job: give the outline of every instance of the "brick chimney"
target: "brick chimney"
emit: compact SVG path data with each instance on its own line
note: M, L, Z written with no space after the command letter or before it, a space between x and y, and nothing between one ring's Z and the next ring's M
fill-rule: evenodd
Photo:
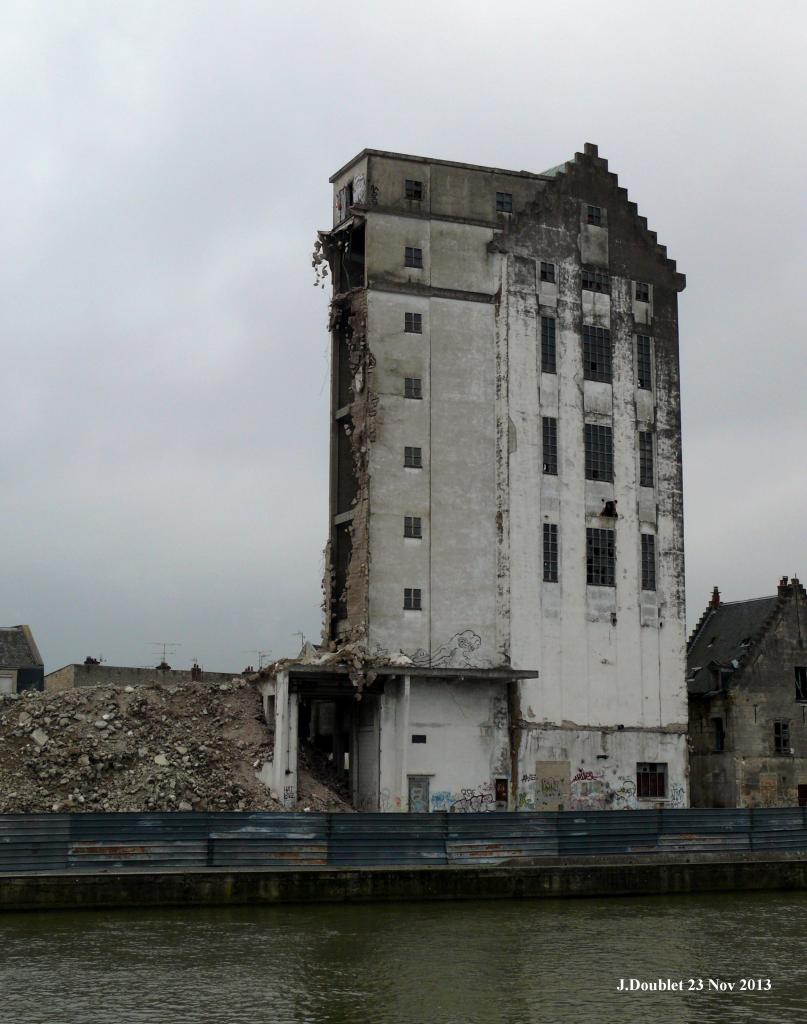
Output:
M777 589L778 594L781 596L787 594L789 589L788 576L784 575L780 580Z
M711 599L709 603L709 607L713 609L719 608L721 602L719 588L715 586L712 593Z

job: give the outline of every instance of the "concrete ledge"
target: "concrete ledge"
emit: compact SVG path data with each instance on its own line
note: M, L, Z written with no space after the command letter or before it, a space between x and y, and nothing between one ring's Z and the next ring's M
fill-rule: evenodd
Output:
M730 859L712 854L669 858L577 858L524 866L487 867L483 866L268 869L192 869L149 871L124 870L100 873L37 873L0 876L0 910L89 909L130 907L392 901L411 900L565 898L711 892L807 889L807 861L805 853L738 855Z

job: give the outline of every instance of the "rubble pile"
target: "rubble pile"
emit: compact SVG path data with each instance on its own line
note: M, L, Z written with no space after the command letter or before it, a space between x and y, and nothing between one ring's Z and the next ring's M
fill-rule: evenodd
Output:
M253 683L235 678L231 683L215 684L200 682L176 686L157 681L136 688L105 685L69 690L54 694L29 692L19 695L0 695L0 813L89 811L100 812L283 810L256 775L272 754L272 735L266 727L259 693ZM298 810L350 810L341 799L303 768L300 773Z

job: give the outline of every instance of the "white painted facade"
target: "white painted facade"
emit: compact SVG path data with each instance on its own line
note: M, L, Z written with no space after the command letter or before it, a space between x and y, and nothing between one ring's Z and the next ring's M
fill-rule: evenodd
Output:
M510 809L623 808L688 804L677 297L684 281L592 146L558 171L535 175L366 151L334 177L335 225L326 243L363 231L363 274L346 299L337 279L335 302L366 301L362 336L352 342L366 354L351 394L368 396L366 420L351 430L364 446L359 498L348 512L332 503L332 518L353 530L352 599L341 605L344 577L326 580L326 640L356 639L380 660L402 651L420 668L447 669L446 677L406 675L385 679L382 693L366 692L354 724L355 793L360 809L406 810L420 779L428 779L428 809L493 809L504 797ZM587 583L586 528L614 530L616 553L614 587ZM613 481L586 480L584 424L606 425L613 430ZM585 380L582 324L610 329L612 381ZM543 472L542 417L558 421L558 473ZM544 522L558 526L558 580L544 580ZM652 338L652 387L637 387L637 335ZM556 373L542 372L541 317L555 320ZM538 670L538 679L459 679L467 668ZM639 431L653 434L653 487L639 485ZM641 534L655 537L655 589L642 589ZM583 267L609 272L607 293L582 288ZM663 794L642 795L648 763L664 775ZM420 518L421 538L404 537L404 516ZM421 250L423 269L404 266L406 246ZM421 449L422 468L404 467L405 447ZM421 609L404 609L404 588L420 590ZM421 380L421 399L405 398L405 378ZM420 314L422 332L405 331L406 314ZM406 199L406 180L420 182L421 200ZM512 212L496 212L497 192L511 197ZM605 501L617 501L618 518L602 515ZM334 417L335 453L346 420ZM542 262L554 266L554 282L541 279ZM333 478L344 472L345 460L333 457ZM600 211L600 225L588 223L590 205ZM366 529L366 549L356 554L360 529ZM340 348L334 339L335 381Z

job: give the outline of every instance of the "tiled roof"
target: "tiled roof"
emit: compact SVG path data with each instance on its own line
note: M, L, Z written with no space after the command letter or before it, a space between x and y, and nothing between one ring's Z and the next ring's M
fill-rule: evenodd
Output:
M43 665L41 658L28 628L21 625L9 627L0 627L0 669L16 669Z
M717 608L708 608L689 643L687 659L689 692L694 694L708 692L717 688L713 674L706 668L711 664L732 668L732 661L741 661L751 650L756 634L760 631L775 608L779 598L775 595L751 600L721 603Z

